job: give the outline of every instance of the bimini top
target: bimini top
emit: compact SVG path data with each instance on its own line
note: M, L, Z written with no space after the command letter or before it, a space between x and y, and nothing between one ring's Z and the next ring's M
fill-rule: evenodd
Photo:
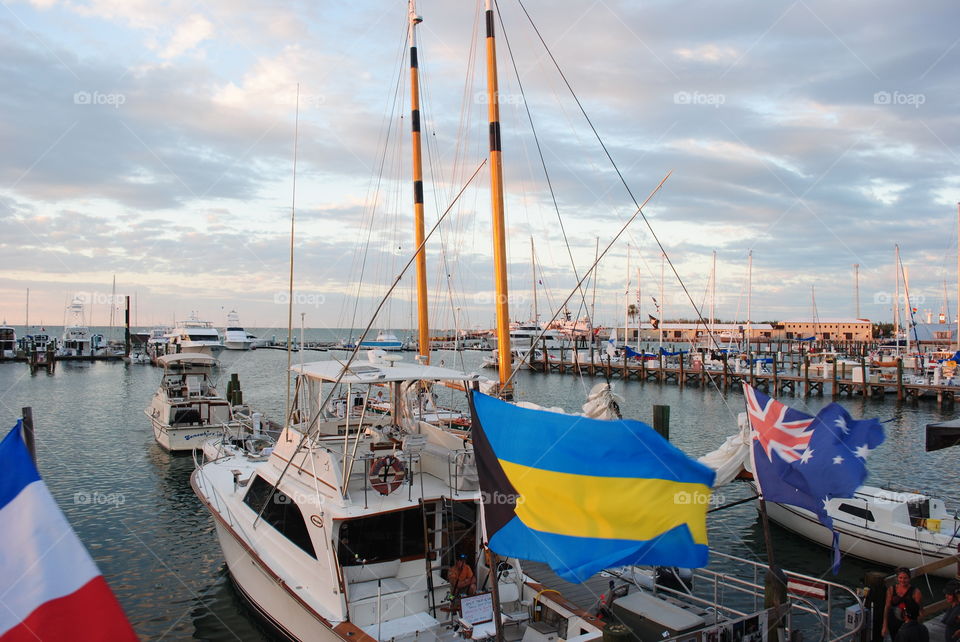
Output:
M347 360L341 361L330 360L307 363L291 367L291 371L297 375L301 374L311 379L334 382L343 373L341 383L367 384L381 382L420 380L437 381L478 381L482 378L476 374L467 374L456 370L434 366L426 366L414 363L401 363L389 361L379 361L367 362L356 359L344 373L344 366Z
M157 362L165 369L173 369L195 367L213 367L219 365L217 359L210 355L201 353L177 353L159 356Z

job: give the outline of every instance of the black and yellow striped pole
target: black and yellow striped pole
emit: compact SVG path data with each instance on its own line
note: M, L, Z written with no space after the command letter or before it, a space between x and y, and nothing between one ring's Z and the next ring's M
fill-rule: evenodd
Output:
M423 364L429 364L430 346L430 339L428 313L428 297L426 273L426 256L424 244L425 231L420 126L419 81L416 27L423 20L417 15L414 0L408 0L409 18L411 109L412 148L415 243L419 249L416 259L417 300L418 320L418 346L420 358Z
M510 396L508 388L512 373L512 354L510 340L510 321L508 295L503 184L496 53L493 4L492 0L486 0L485 7L486 28L487 94L489 126L490 154L491 195L493 227L497 338L500 391L501 396Z

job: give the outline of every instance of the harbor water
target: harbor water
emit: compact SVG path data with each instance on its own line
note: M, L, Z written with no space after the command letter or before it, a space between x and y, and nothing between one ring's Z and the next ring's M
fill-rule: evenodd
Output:
M30 375L25 363L0 363L0 418L5 430L14 424L23 406L32 406L36 425L39 468L54 496L108 580L139 635L144 639L265 640L272 638L233 590L214 534L212 520L196 498L188 481L194 465L190 455L169 455L155 443L144 411L159 382L160 371L150 366L112 362L62 362L53 374ZM938 411L934 402L898 406L891 395L885 400L842 399L841 403L856 417L877 417L885 422L887 440L870 458L871 484L928 492L945 498L953 511L960 479L955 451L924 452L924 425L954 417L953 411ZM615 391L623 397L623 416L651 422L653 404L670 405L670 441L694 457L713 450L736 430L736 415L744 409L741 393L649 383L614 381ZM285 397L287 353L275 349L222 353L221 387L234 371L239 375L245 402L272 419L282 419ZM764 560L763 538L755 505L750 502L709 515L710 545L717 550L752 559ZM604 379L522 372L517 375L518 398L578 412L591 386ZM778 563L791 570L829 578L830 552L779 529L774 534ZM435 352L432 363L477 372L485 352ZM872 565L845 557L838 580L855 587ZM716 492L715 503L731 502L753 495L749 485L737 481ZM786 397L783 401L812 414L831 401L827 398ZM325 352L306 351L293 354L294 363L330 358ZM463 393L443 391L440 402L463 406ZM306 339L327 340L326 333L308 331Z

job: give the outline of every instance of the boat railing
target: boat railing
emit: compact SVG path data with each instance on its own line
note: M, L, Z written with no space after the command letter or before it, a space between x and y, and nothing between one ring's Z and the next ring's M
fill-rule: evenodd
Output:
M802 625L806 628L815 623L821 631L820 640L840 640L853 639L864 626L863 601L855 590L835 582L790 571L784 571L788 580L796 580L795 586L805 589L802 594L795 589L788 593L789 598L783 613L787 628L791 630ZM750 616L764 609L766 585L764 579L769 567L765 564L712 550L711 556L722 559L725 567L746 565L752 573L752 579L744 579L744 573L717 572L709 568L694 569L689 591L653 583L654 593L663 593L687 602L692 602L727 618L738 619ZM858 614L851 623L846 619L851 605ZM822 593L823 597L815 596L814 593Z

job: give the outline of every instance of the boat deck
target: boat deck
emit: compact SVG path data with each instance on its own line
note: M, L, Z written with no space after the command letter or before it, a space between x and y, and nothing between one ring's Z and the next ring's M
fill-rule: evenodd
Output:
M601 596L609 591L609 580L614 579L612 576L606 577L599 574L593 576L581 584L574 584L561 578L546 564L537 562L523 561L522 566L524 573L548 589L559 591L566 599L585 611L592 613L597 606Z

